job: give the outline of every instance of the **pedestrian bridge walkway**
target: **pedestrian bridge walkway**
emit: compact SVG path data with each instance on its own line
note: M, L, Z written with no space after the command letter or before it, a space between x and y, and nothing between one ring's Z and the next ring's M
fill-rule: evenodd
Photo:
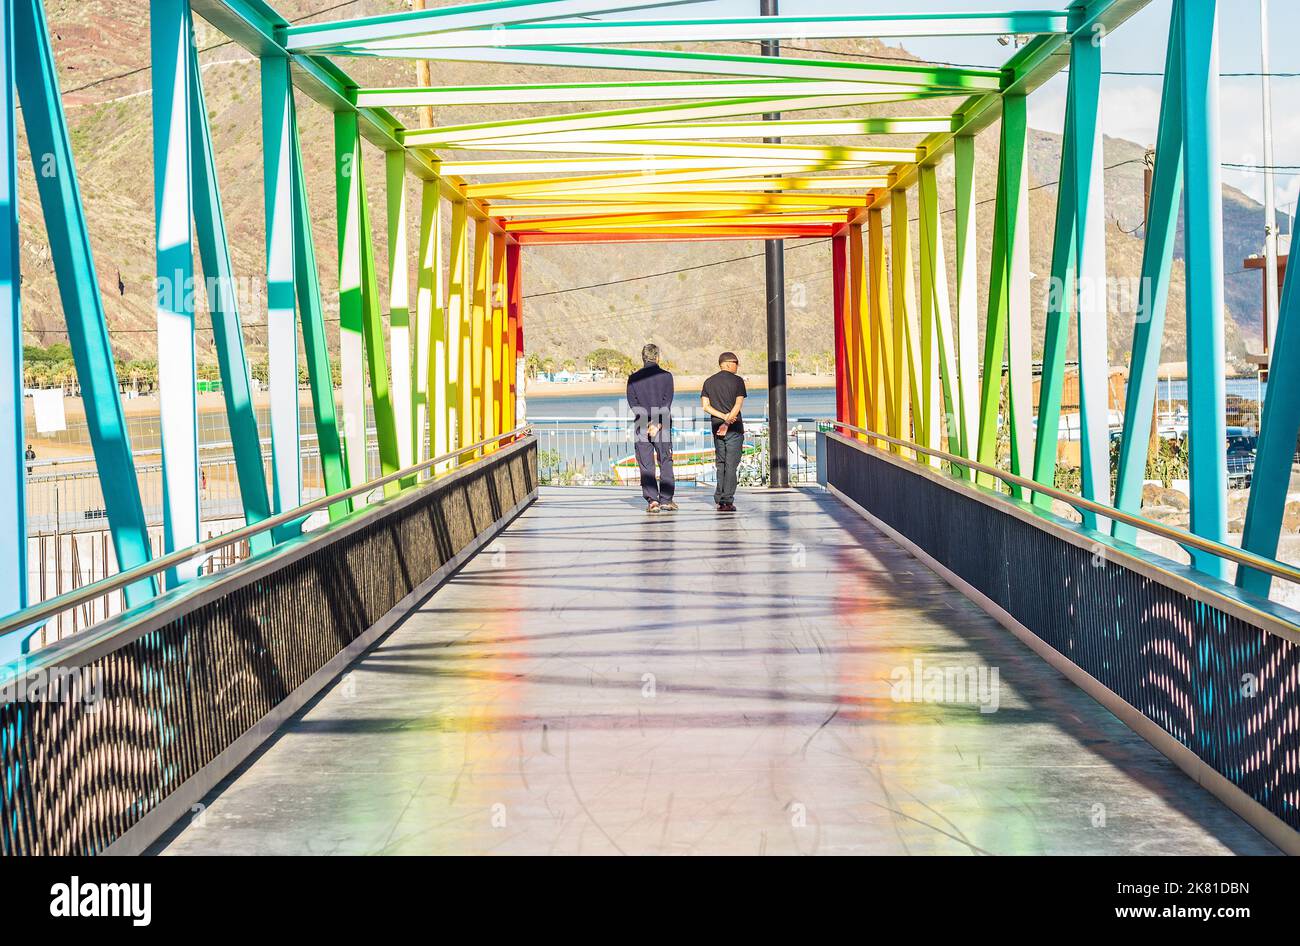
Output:
M1115 717L843 502L820 489L740 493L740 513L719 517L706 496L687 493L678 513L649 517L635 489L550 489L340 678L156 846L166 854L592 853L1204 854L1274 852L1267 841Z

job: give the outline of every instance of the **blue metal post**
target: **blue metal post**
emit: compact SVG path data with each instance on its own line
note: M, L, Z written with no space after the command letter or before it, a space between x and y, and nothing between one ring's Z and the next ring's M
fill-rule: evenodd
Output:
M1188 394L1191 501L1191 532L1208 539L1226 543L1226 445L1222 233L1222 199L1219 142L1219 83L1216 0L1176 0L1181 12L1183 124L1186 185L1185 201ZM1216 556L1194 552L1191 557L1198 568L1217 577L1226 577L1226 564Z
M1084 30L1072 38L1069 77L1072 107L1066 135L1072 140L1072 164L1076 235L1074 239L1077 335L1079 378L1081 467L1081 490L1084 497L1106 505L1110 502L1109 373L1107 340L1108 294L1106 268L1102 141L1098 118L1101 75L1101 44L1092 30ZM1109 523L1101 523L1091 512L1083 515L1085 525L1109 531Z
M1300 424L1300 342L1300 280L1288 275L1280 303L1266 397L1261 419L1260 436L1241 546L1247 550L1271 558L1276 558ZM1237 577L1238 586L1267 597L1271 584L1271 575L1240 566Z
M1148 457L1148 445L1158 379L1158 369L1166 316L1174 247L1183 187L1181 31L1178 6L1172 16L1141 275L1115 498L1114 503L1119 510L1138 513ZM1115 537L1128 542L1136 542L1136 528L1117 521L1112 526Z
M163 522L165 551L170 552L197 544L199 536L199 502L193 283L193 211L191 185L188 48L192 43L192 17L188 0L150 0L155 221L157 277L156 296L159 400L163 478ZM188 580L197 573L197 564L168 569L167 586Z
M0 531L10 539L0 543L0 614L9 614L27 607L27 543L25 483L22 333L18 218L17 151L15 126L13 0L0 0L0 123L0 147L3 151L3 167L0 171L0 318L3 322L0 338L0 396L10 398L10 409L0 411L0 452L5 456L0 466ZM0 665L17 656L18 634L0 638Z
M274 504L277 514L301 505L301 472L298 394L298 354L294 274L295 249L292 210L291 81L288 57L270 56L261 59L262 120L266 259L267 263L267 325Z
M43 7L40 0L17 0L15 7L15 48L25 51L16 68L17 86L53 261L95 458L119 569L125 570L149 561L150 544L123 413L102 300L99 291ZM146 602L154 593L154 581L147 579L128 586L124 593L129 607Z

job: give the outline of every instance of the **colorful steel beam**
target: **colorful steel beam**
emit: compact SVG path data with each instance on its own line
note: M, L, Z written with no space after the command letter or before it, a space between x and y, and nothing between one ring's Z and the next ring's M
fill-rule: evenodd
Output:
M26 486L27 472L23 388L23 327L20 301L21 285L17 148L15 95L14 0L0 1L0 123L0 148L4 164L0 171L0 272L0 371L0 393L10 399L10 407L0 411L0 451L5 455L0 466L0 528L5 535L23 537L18 541L0 542L0 614L16 613L28 606ZM17 656L17 635L0 639L0 666Z
M1180 11L1179 19L1183 146L1185 166L1185 254L1186 272L1189 470L1191 494L1190 531L1207 539L1227 543L1226 398L1224 346L1224 281L1221 170L1219 155L1219 89L1217 0L1174 0ZM1198 569L1225 578L1228 570L1222 558L1195 551L1191 555Z
M150 0L151 65L154 84L152 93L157 306L158 380L163 486L163 533L166 553L196 545L199 540L200 509L194 308L193 220L189 50L193 42L192 18L188 0ZM168 586L191 579L198 573L197 561L167 571Z
M371 108L415 107L462 107L469 106L688 100L761 97L817 96L830 108L857 103L867 105L942 98L954 93L901 90L897 87L858 82L804 79L743 79L677 80L504 85L498 86L453 86L405 88L363 88L356 91L355 102L358 107Z
M1140 509L1148 456L1175 243L1183 188L1184 162L1182 132L1181 54L1180 8L1175 5L1172 15L1145 238L1135 324L1114 505L1121 510L1136 514ZM1136 528L1116 520L1113 527L1114 537L1130 542L1136 542Z
M16 63L16 84L60 297L62 304L118 567L126 570L149 561L151 547L122 406L102 298L100 294L43 5L40 0L14 0L14 48L25 53ZM145 603L156 591L152 579L130 584L123 593L128 606Z
M302 504L298 377L298 349L293 202L292 142L293 138L292 85L289 62L285 57L268 57L261 60L265 230L267 269L267 354L269 381L274 508L278 514ZM256 463L261 467L260 444ZM255 421L252 432L257 443Z
M992 463L999 429L1010 435L1010 469L1053 482L1069 320L1078 317L1085 496L1105 500L1110 489L1099 122L1100 47L1093 40L1141 8L1143 0L1073 0L1065 10L690 18L662 10L689 4L616 0L502 0L316 24L290 24L265 6L194 0L194 8L261 60L275 509L295 504L300 494L295 313L299 313L327 491L367 477L366 400L374 405L382 471L503 431L523 415L521 245L833 236L840 417ZM1116 503L1137 508L1183 168L1187 178L1189 347L1194 532L1223 539L1222 262L1218 248L1216 11L1214 0L1175 0L1156 176ZM247 519L268 512L235 298L225 288L231 270L186 0L152 0L158 275L164 286L191 279L190 236L196 229L205 276L218 276L211 307ZM103 402L112 368L39 2L16 0L13 49L37 63L14 70L33 148L62 149L70 181L38 180L84 391ZM1061 69L1068 53L1070 72L1052 280L1065 288L1049 310L1036 438L1031 392L1025 96ZM344 453L339 436L291 83L335 114ZM160 297L159 342L164 371L165 526L171 548L198 534L192 302L185 292ZM664 48L671 43L874 36L964 36L1035 34L1001 69L748 55ZM359 89L324 54L679 74L684 78L485 86ZM147 557L147 537L118 405L87 404L101 476L116 475L107 503L121 562ZM1000 117L1001 137L982 384L977 346L974 140ZM595 110L407 130L385 107L609 103ZM389 284L387 334L362 173L362 138L385 152ZM1261 438L1261 466L1281 480L1287 439L1295 436L1297 395L1275 378ZM956 297L950 299L936 168L951 152L955 165ZM1277 491L1256 480L1246 541L1273 555L1280 511ZM407 172L422 179L414 319L407 284ZM0 381L7 390L21 384L20 334L1 349ZM0 275L0 301L19 325L15 263ZM923 116L864 115L868 107L923 101ZM15 452L23 437L21 415L0 432L0 446ZM917 187L919 254L914 262L909 213L911 187ZM447 254L441 254L441 199L453 205ZM900 148L845 138L911 135ZM6 211L11 238L16 220L12 171ZM5 514L21 523L19 488ZM893 223L887 250L882 212L888 202ZM1197 556L1197 566L1221 575L1216 559ZM606 13L654 8L656 12L602 19ZM772 122L753 120L774 111L794 115ZM1240 580L1256 592L1262 584L1247 571ZM4 138L13 168L13 123ZM811 138L795 145L751 139ZM21 581L6 593L20 603Z
M216 172L214 151L197 52L190 45L187 58L190 75L191 151L195 227L205 281L226 411L245 522L250 525L272 515L244 343L239 301ZM295 485L299 474L296 371L293 380L294 419L291 445L293 462L291 473ZM254 554L270 547L271 534L262 532L249 541ZM287 214L288 206L277 208ZM287 84L287 64L283 67Z
M1068 13L1048 10L1007 13L970 13L885 15L732 17L726 18L655 20L591 20L557 23L520 22L416 34L401 33L386 39L372 37L363 42L319 43L312 49L331 51L350 45L371 49L418 44L421 48L442 49L482 46L561 46L591 43L607 44L696 42L854 38L966 37L1014 34L1055 34L1068 32Z
M313 408L313 414L325 492L332 495L347 489L348 479L337 420L333 376L328 349L314 242L295 103L291 94L289 98L290 113L293 203L293 224L295 297L298 305ZM351 501L344 500L328 507L331 521L341 518L351 512Z

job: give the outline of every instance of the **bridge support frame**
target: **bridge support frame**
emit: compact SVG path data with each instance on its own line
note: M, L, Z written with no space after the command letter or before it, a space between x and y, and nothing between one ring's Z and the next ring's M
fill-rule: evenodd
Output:
M42 0L14 0L13 46L25 52L15 63L15 79L55 272L86 415L88 429L100 479L116 557L120 570L147 563L152 552L118 387L117 376L84 213ZM144 603L156 593L155 582L147 578L124 589L125 602L132 607Z
M1174 0L1180 10L1182 118L1185 171L1185 209L1189 447L1189 472L1191 492L1191 532L1218 542L1227 542L1226 400L1224 354L1224 271L1222 255L1222 202L1219 137L1219 77L1217 0ZM1191 555L1198 568L1215 577L1226 577L1226 563L1214 556L1195 552Z
M1118 509L1135 514L1140 508L1148 453L1178 220L1184 183L1184 155L1182 133L1181 7L1175 5L1172 12L1150 200L1143 255L1124 421L1114 503ZM1115 537L1131 543L1136 541L1136 528L1116 520L1112 530Z
M199 541L199 493L194 306L193 218L189 52L193 44L192 16L188 0L150 0L150 14L156 262L156 302L159 404L163 487L163 534L166 553L192 546ZM189 580L198 573L196 562L170 569L165 575L168 586Z

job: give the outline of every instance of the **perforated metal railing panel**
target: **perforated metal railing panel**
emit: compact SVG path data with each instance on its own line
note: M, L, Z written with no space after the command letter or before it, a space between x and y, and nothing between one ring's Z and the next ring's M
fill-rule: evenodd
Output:
M1243 618L1188 596L1178 579L1165 582L1126 565L1123 557L1107 554L1103 545L1074 544L1045 527L1011 514L1010 507L977 499L966 486L945 483L834 437L827 437L827 482L920 548L1165 731L1292 828L1300 830L1300 646Z
M427 579L535 491L537 444L530 439L492 455L451 478L405 493L379 508L302 540L301 554L286 554L268 570L255 560L224 574L213 593L167 607L161 623L136 616L92 655L58 665L61 673L80 672L95 700L82 699L65 677L64 699L7 699L0 707L0 854L89 854L103 850L260 720ZM55 648L73 654L76 639Z

